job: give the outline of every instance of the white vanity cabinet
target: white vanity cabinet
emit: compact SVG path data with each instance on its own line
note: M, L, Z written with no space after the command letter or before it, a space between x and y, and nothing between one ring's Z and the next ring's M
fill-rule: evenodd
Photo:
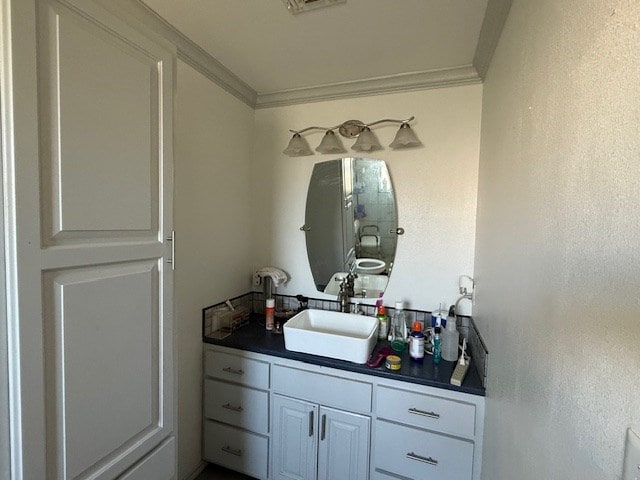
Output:
M307 402L274 395L273 402L273 468L272 479L277 480L299 479L304 480L368 480L369 460L370 417L320 406Z
M389 473L405 478L420 480L442 479L455 480L476 480L480 478L482 436L484 412L484 398L466 394L394 381L381 380L376 387L376 398L373 449L373 468L381 475L373 478L388 478L383 475Z
M357 378L347 373L321 367L311 367L274 359L272 386L272 480L368 480L371 420L370 416L373 392L372 380Z
M239 350L236 355L206 348L204 358L204 400L203 455L206 460L246 474L259 479L268 479L268 437L270 364L264 361L248 358Z
M306 363L284 358L205 344L204 442L205 459L261 479L280 480L433 480L480 480L485 397Z

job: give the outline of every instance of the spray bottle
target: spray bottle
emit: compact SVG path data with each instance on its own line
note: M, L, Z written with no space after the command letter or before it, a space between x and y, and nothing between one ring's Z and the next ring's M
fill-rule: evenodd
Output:
M442 333L442 358L447 361L456 361L458 358L459 333L456 329L456 319L454 306L452 305L449 310L448 316L445 329Z

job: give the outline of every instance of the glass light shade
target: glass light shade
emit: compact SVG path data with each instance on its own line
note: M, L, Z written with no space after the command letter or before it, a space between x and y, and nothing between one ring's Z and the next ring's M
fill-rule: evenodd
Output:
M313 153L309 146L307 142L299 133L295 133L283 153L287 155L292 157L313 155Z
M320 144L315 150L321 153L343 153L347 151L344 148L339 139L332 130L328 130L325 134Z
M422 145L422 144L413 131L408 123L403 123L399 129L393 141L389 146L394 149L400 149L405 148L416 147Z
M356 141L351 148L356 151L369 151L378 150L382 148L376 137L369 127L365 127L363 131L359 135Z

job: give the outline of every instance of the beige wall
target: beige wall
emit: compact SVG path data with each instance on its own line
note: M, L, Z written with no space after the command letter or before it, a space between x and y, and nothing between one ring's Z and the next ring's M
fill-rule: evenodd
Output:
M476 258L477 298L474 312L490 352L483 477L488 480L518 479L617 479L621 475L625 430L630 426L640 432L640 399L637 382L640 369L640 301L640 126L640 27L640 4L632 0L515 0L484 86Z
M176 250L175 295L177 351L178 453L178 478L187 478L201 463L201 406L202 358L201 311L203 307L250 290L250 208L249 201L250 191L248 183L253 132L253 110L182 62L178 62L175 133L175 174L174 215L177 234Z
M291 282L277 292L294 295L300 293L319 298L332 298L316 291L308 263L304 235L298 228L303 225L307 188L314 163L336 158L340 155L319 155L291 158L282 153L290 138L289 128L298 129L312 125L333 125L351 119L371 121L383 118L405 118L415 114L416 120L411 124L425 147L395 152L387 147L396 133L396 126L385 126L373 130L386 149L367 155L387 161L398 204L399 223L407 232L399 238L396 261L385 297L387 305L404 298L412 308L433 310L440 302L453 303L458 295L458 276L464 274L473 275L473 267L482 85L472 85L398 94L382 95L257 110L255 146L252 172L253 180L254 267L272 264L286 270L291 276ZM320 143L322 131L306 136L312 149ZM353 141L342 138L345 148L350 149ZM464 302L460 306L470 309Z

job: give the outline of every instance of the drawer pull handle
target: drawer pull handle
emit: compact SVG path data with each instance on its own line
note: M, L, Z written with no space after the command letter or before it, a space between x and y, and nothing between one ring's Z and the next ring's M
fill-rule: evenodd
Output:
M313 410L309 412L309 437L312 437L314 433L314 412Z
M320 440L322 441L325 440L326 434L326 415L325 413L322 417L321 436Z
M222 408L229 410L231 410L237 412L242 412L243 410L244 409L240 406L233 406L229 403L225 403L227 404L222 405Z
M409 408L408 411L411 414L423 416L435 419L439 419L440 415L434 412L428 412L414 408Z
M243 375L244 373L244 371L240 369L239 370L233 369L230 367L226 367L222 369L225 372L238 375Z
M243 452L239 448L238 450L234 449L229 446L225 446L220 449L224 452L235 456L241 457Z
M413 460L419 461L433 466L437 466L438 465L438 461L430 457L424 457L413 452L406 454L406 458Z

